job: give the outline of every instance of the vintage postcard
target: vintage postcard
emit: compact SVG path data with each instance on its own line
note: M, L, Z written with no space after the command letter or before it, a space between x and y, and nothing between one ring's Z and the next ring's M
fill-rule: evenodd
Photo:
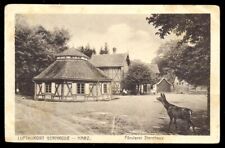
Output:
M208 5L25 5L10 4L5 7L5 140L9 142L85 143L218 143L220 139L220 74L220 11L218 6Z

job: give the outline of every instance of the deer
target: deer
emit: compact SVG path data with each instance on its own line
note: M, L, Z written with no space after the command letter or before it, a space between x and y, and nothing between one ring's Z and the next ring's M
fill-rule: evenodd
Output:
M189 129L191 125L194 133L195 133L195 126L192 121L191 119L193 111L191 109L183 107L180 107L172 104L167 101L165 94L161 93L161 96L156 98L157 100L161 102L167 111L168 115L170 119L169 126L169 132L170 130L171 124L174 123L176 131L177 129L177 125L176 120L179 119L184 120L186 121L188 125L188 129Z

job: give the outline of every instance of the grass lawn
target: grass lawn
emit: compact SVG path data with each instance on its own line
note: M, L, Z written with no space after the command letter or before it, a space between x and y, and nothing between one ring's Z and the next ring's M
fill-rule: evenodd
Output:
M184 130L184 122L178 120L178 128L176 132L173 128L171 133L167 130L169 121L169 118L166 111L160 102L156 101L157 95L129 96L118 96L119 99L108 101L86 102L57 102L35 101L28 97L16 95L16 134L43 135L48 135L52 134L59 135L94 134L102 135L101 134L153 134L193 134L191 130L187 131ZM169 94L166 94L169 102L176 105L191 108L193 111L193 121L197 128L196 129L198 135L205 135L209 134L209 128L206 123L206 114L207 100L206 95Z

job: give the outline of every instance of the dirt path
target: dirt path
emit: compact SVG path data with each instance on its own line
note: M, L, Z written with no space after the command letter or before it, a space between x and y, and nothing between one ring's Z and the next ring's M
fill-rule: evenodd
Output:
M121 96L120 99L111 101L101 102L53 102L37 101L25 99L21 99L21 97L16 98L16 133L21 134L53 134L57 135L80 134L99 134L97 135L106 134L172 134L165 130L169 121L168 115L162 105L155 100L156 96ZM168 94L169 100L177 105L181 106L190 107L195 112L204 111L206 108L206 101L205 96L199 95L182 95ZM201 112L196 119L203 119L203 115ZM198 120L197 125L202 127L202 124Z
M15 128L22 131L16 131L23 134L28 134L27 131L30 133L41 134L82 134L82 130L84 130L82 125L76 124L70 121L58 116L53 113L32 107L25 104L20 103L16 104L18 105L17 108L20 108L16 114L23 114L23 116L17 120L17 128ZM82 119L78 119L76 120L80 120Z

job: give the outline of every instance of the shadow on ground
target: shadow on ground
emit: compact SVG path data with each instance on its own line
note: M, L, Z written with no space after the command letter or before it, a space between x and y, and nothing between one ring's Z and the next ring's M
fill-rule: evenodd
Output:
M209 123L207 121L207 112L205 111L197 111L199 112L195 112L192 117L193 122L195 125L195 130L196 132L194 134L192 127L189 130L187 127L187 123L185 121L181 120L177 120L177 130L172 123L170 131L168 128L169 122L168 120L163 122L164 123L160 124L158 128L152 129L157 133L161 133L171 135L171 134L186 135L209 135L210 133Z

